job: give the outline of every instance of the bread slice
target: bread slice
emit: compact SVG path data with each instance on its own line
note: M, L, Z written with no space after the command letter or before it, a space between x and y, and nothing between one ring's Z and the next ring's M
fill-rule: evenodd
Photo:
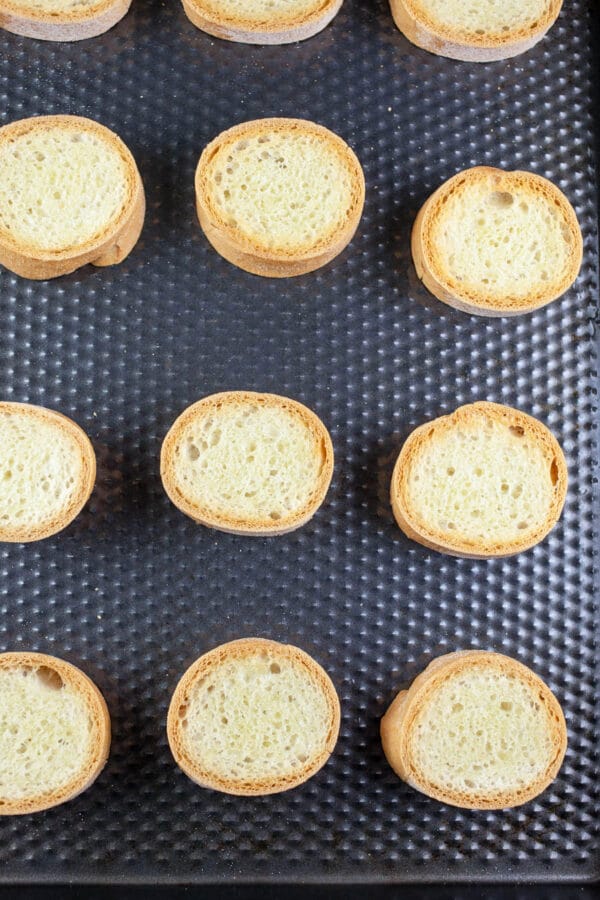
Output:
M333 449L329 433L319 418L310 410L296 401L276 395L243 391L231 391L208 396L187 408L175 421L164 440L161 453L161 477L168 496L179 509L200 524L241 535L278 535L294 530L307 522L323 502L333 474Z
M286 277L302 274L323 266L340 253L352 239L361 217L365 192L364 177L358 159L344 141L324 127L305 120L270 118L243 123L223 132L204 149L198 164L195 181L198 218L208 240L223 257L246 271L263 276Z
M97 36L111 28L125 16L131 4L131 0L0 0L0 26L6 30L22 36L51 41L76 41Z
M565 501L568 479L566 463L562 450L551 432L538 420L513 408L489 402L477 402L459 408L453 413L424 424L412 432L401 450L393 472L391 487L391 503L396 521L407 536L429 548L456 556L474 558L501 557L523 552L544 539L559 519Z
M522 663L499 653L471 650L447 654L434 660L408 689L399 693L381 721L381 735L384 752L393 770L412 787L441 802L469 809L500 809L523 804L540 794L557 776L566 752L567 734L564 716L558 701L543 681Z
M492 0L402 0L390 0L392 15L397 26L412 43L436 55L472 62L484 62L505 59L524 53L540 41L555 22L562 6L562 0L506 0L499 2Z
M93 448L87 436L79 426L62 414L37 406L6 401L0 403L0 542L28 542L48 537L64 529L79 513L89 498L95 482L96 462Z
M250 44L285 44L310 38L328 25L340 10L343 0L249 0L182 0L186 15L196 27L218 38Z
M0 655L0 815L14 815L38 812L70 800L88 788L101 772L108 758L111 734L109 712L100 691L84 673L69 663L46 654L29 652L9 652Z
M0 128L0 263L17 274L30 279L48 279L71 272L88 263L98 266L112 265L122 261L131 251L138 239L144 219L145 201L142 181L131 153L117 135L97 122L77 116L43 116L21 120Z
M204 787L236 795L260 795L276 793L296 787L311 777L326 763L336 744L340 722L340 705L334 685L319 664L301 649L269 640L249 637L219 646L196 660L181 679L172 697L167 720L167 734L172 753L178 765L192 780Z
M412 230L412 254L418 277L436 297L451 306L469 313L488 316L508 316L531 312L561 296L575 281L581 265L583 248L581 232L574 210L562 192L548 180L536 174L518 171L508 172L488 167L477 167L459 173L441 186L426 202L419 213Z

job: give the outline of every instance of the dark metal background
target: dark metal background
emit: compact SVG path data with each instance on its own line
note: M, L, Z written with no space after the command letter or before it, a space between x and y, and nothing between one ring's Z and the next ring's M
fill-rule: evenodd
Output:
M110 270L87 269L56 281L34 284L0 272L0 397L46 405L70 415L91 435L99 460L98 485L86 510L66 532L42 543L1 547L0 647L52 652L82 666L101 686L110 707L115 735L109 765L91 790L66 806L35 816L0 820L0 879L6 882L240 882L251 880L398 882L472 879L571 880L599 878L600 736L594 561L593 493L597 488L595 315L598 283L596 168L592 123L599 92L593 77L593 0L567 0L557 25L536 50L514 60L477 66L438 58L412 47L394 27L386 1L350 1L322 35L290 47L259 48L220 42L192 28L177 0L135 0L129 16L106 36L79 44L43 44L0 32L0 108L2 124L32 114L71 113L93 117L119 132L137 158L147 190L148 214L141 241L126 263ZM377 722L395 693L436 655L465 646L501 650L532 666L555 690L566 711L571 743L561 777L539 800L509 812L465 812L438 804L410 790L389 770L380 747ZM468 401L485 398L516 405L550 425L566 451L572 480L563 519L547 541L531 551L505 561L466 561L437 555L406 540L393 522L387 496L392 464L406 435L416 425ZM236 799L196 788L174 765L166 745L164 719L170 695L182 671L196 656L222 641L259 634L298 644L324 664L342 695L343 721L338 747L330 763L304 787L276 797ZM297 279L272 282L243 273L216 255L199 230L194 213L193 172L199 153L212 136L239 121L269 115L305 116L332 128L351 144L366 170L367 202L359 232L350 247L326 269ZM531 316L498 320L470 317L440 304L421 287L410 264L409 231L417 209L431 191L461 168L481 163L530 169L555 180L575 205L585 236L585 261L578 283L564 298ZM157 467L160 443L176 414L204 394L235 387L275 391L308 403L330 427L338 461L326 504L307 527L286 537L251 540L204 530L174 510L162 490Z

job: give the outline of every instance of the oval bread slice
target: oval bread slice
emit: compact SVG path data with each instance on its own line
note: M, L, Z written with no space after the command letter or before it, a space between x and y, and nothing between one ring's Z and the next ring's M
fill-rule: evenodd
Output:
M582 236L575 212L565 195L548 180L536 174L518 171L509 172L489 167L476 167L457 174L442 185L426 202L419 213L412 230L412 254L417 274L429 291L446 304L468 313L496 317L528 313L549 303L562 295L574 282L581 266L583 249Z
M51 41L76 41L97 36L111 28L125 16L131 4L131 0L0 0L0 26L6 30L22 36Z
M288 277L309 272L328 263L344 249L353 237L362 213L365 191L363 172L356 156L343 140L324 127L305 120L270 118L243 123L223 132L204 149L197 166L195 184L198 215L201 227L212 246L227 260L253 274L274 277Z
M311 518L324 500L333 472L333 449L329 433L319 418L310 410L296 401L276 395L244 391L233 391L210 395L187 408L174 423L164 440L161 453L161 475L166 493L179 509L200 524L241 535L278 535L299 528Z
M94 486L96 471L96 459L90 440L78 425L62 414L42 407L12 402L0 402L0 542L28 542L48 537L64 529L79 513L87 501Z
M536 674L519 662L502 654L483 651L462 651L437 658L415 680L409 689L399 693L382 719L381 735L384 752L393 770L412 787L439 801L468 809L500 809L520 805L539 795L556 778L567 748L567 730L561 707L552 692Z
M392 475L391 500L396 522L408 537L434 550L456 556L475 558L500 557L522 552L544 539L559 519L565 501L568 479L567 467L563 452L551 432L538 420L513 408L489 402L479 402L459 407L455 412L421 425L408 437L399 455Z
M182 0L186 15L196 27L218 38L250 44L284 44L299 41L311 37L325 28L341 8L343 0L249 0Z
M311 777L326 763L336 744L340 722L340 708L337 693L329 677L319 664L299 648L259 638L249 638L224 644L203 655L184 674L173 695L168 713L167 734L173 756L182 770L200 786L236 795L260 795L276 793L294 788Z
M141 178L132 155L120 138L106 127L86 118L60 115L36 117L17 121L0 128L0 263L17 274L30 279L47 279L69 273L88 263L103 266L119 263L130 253L139 237L145 213L145 198Z
M86 675L68 662L40 653L11 652L0 654L0 815L14 815L38 812L70 800L88 788L101 772L108 758L111 734L109 712L100 691Z
M390 0L392 15L397 26L412 43L436 55L472 62L484 62L510 58L527 51L540 41L555 22L562 6L562 0L480 0Z

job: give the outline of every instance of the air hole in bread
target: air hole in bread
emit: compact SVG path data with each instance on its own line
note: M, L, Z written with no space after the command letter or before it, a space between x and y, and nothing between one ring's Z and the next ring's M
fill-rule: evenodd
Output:
M511 433L515 436L519 437L523 437L525 432L524 433L524 428L521 426L510 426L509 429Z
M193 461L197 460L200 456L200 452L198 448L195 444L191 443L188 447L188 452L189 458Z
M279 674L281 671L280 665L274 662L270 665L270 672L274 674Z
M187 704L183 704L179 707L178 714L180 719L184 719L186 717L188 706L187 708Z
M454 467L450 467L447 469L447 473L449 476L453 476L455 473L455 469Z
M508 711L512 710L512 703L508 701L505 701L501 702L500 706L503 711Z
M523 491L523 485L519 484L514 487L514 488L512 492L512 496L514 499L518 499L521 495Z
M558 465L556 459L553 459L552 463L550 467L550 477L552 485L556 485L558 481Z
M507 192L494 191L489 196L489 201L490 205L500 208L506 208L511 206L514 202L514 198L511 193Z
M282 519L281 518L281 513L276 511L271 511L269 515L271 519L276 520Z
M53 690L59 690L63 688L64 684L62 679L58 672L51 668L46 666L41 666L36 671L36 675L38 678L44 685Z

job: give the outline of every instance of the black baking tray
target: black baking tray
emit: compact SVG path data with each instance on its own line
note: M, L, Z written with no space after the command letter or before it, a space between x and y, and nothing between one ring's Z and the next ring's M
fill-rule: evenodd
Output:
M93 883L128 896L147 896L148 885L189 886L184 895L236 897L246 883L264 899L286 882L286 891L350 897L350 891L410 897L408 885L437 885L421 895L465 896L466 881L479 882L475 897L491 882L537 884L539 896L555 897L551 883L562 883L563 898L600 879L600 711L598 649L597 468L598 170L594 125L600 93L594 62L598 47L594 0L568 0L555 27L536 49L513 60L476 66L435 57L410 45L394 27L386 1L348 1L330 27L310 41L284 47L251 47L214 40L189 24L178 1L134 0L130 14L106 36L77 44L45 44L0 32L1 124L34 114L69 113L93 117L117 131L135 154L147 189L148 213L141 241L123 265L36 284L0 271L0 397L50 406L72 416L90 434L99 460L97 486L85 511L67 531L41 543L1 546L0 649L39 649L65 658L87 670L106 696L115 731L109 764L92 789L65 806L38 815L0 820L0 884L18 886L15 896L90 896ZM378 736L378 721L396 692L441 653L468 646L499 650L521 659L545 678L564 705L571 742L558 780L538 799L513 811L473 813L438 804L401 783L385 763ZM562 520L545 542L514 559L482 561L451 559L411 543L395 526L387 499L391 469L403 440L414 426L476 398L505 402L538 416L552 428L568 455L570 488ZM174 765L166 743L164 720L171 692L185 667L202 652L226 640L253 634L301 645L325 666L340 692L343 714L339 744L327 767L300 789L268 798L235 798L197 788ZM363 163L368 188L365 213L354 241L331 265L307 276L281 281L254 277L228 264L211 249L197 225L192 180L199 152L218 132L240 121L270 115L307 117L330 127L348 141ZM532 315L499 320L471 317L438 303L419 283L410 262L409 233L417 209L432 190L458 170L481 163L535 171L556 181L575 206L584 234L585 260L578 282L563 298ZM306 527L285 537L251 540L194 526L170 504L160 485L158 457L161 440L181 409L207 393L238 388L272 391L302 400L321 416L332 433L337 465L327 502Z

